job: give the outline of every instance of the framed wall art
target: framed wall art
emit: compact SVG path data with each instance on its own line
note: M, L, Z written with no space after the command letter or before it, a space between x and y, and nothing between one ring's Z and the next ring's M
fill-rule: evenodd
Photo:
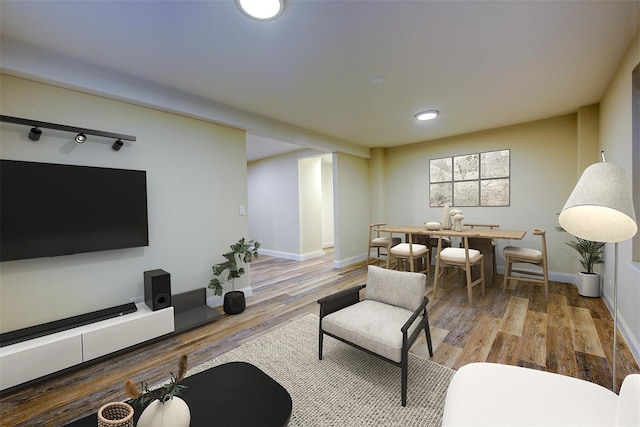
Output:
M510 149L433 159L429 162L429 203L432 208L446 205L459 207L474 206L510 206Z

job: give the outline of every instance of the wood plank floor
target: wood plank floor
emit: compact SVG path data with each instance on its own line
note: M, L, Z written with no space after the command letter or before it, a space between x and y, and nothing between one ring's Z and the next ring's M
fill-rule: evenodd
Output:
M209 325L149 345L117 357L10 394L2 395L0 399L0 426L60 426L94 412L105 402L124 399L123 383L128 378L153 384L167 379L171 371L175 372L179 355L188 354L190 366L194 366L232 349L249 339L277 327L288 320L310 313L318 313L317 299L336 291L366 282L366 267L364 263L333 270L333 252L328 250L324 257L300 262L262 256L250 265L253 296L247 299L247 310L239 315L227 316ZM476 361L485 361L524 366L568 375L611 387L611 370L613 321L602 300L580 297L572 284L551 283L548 304L544 300L542 288L518 281L503 295L501 288L501 276L497 276L495 284L489 285L483 298L475 288L473 305L469 306L462 278L454 272L446 278L446 286L428 306L434 349L433 361L456 369L465 364ZM623 339L619 334L617 375L619 384L628 373L640 373L639 369ZM423 336L411 350L419 356L429 357Z

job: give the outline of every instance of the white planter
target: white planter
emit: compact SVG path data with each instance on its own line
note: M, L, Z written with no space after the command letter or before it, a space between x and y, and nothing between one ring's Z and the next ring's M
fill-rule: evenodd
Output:
M600 275L596 273L590 273L580 272L578 278L578 291L579 295L589 297L600 297Z
M163 404L158 400L153 401L143 412L138 420L137 427L189 427L190 423L190 411L187 404L180 398L175 396Z

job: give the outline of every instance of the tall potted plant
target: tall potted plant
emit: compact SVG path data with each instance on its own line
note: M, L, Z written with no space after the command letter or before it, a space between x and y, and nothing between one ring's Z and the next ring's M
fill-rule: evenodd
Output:
M587 240L576 237L576 239L565 243L574 249L579 253L581 266L586 270L579 273L578 278L578 293L583 296L592 297L600 297L600 275L594 272L593 268L595 264L600 264L604 263L603 250L605 243ZM557 231L566 232L562 227L556 227Z
M242 264L251 262L253 258L257 258L260 244L256 239L246 241L244 237L231 246L231 251L222 254L226 261L216 264L212 267L214 278L210 280L208 287L214 290L215 295L221 296L223 292L223 283L231 283L232 290L224 294L224 302L223 307L226 314L237 314L242 312L246 309L245 294L241 291L236 291L234 280L245 274L245 270Z
M586 271L579 272L578 293L583 296L592 297L600 297L600 275L594 272L593 268L595 264L600 264L604 263L603 252L604 242L596 242L579 238L565 243L569 246L576 250L580 256L580 263Z

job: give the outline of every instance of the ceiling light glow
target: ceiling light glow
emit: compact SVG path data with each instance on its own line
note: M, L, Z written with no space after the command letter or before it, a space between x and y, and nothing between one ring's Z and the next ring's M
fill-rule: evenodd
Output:
M430 111L425 111L418 113L415 115L416 119L422 121L426 121L434 119L439 115L439 111L435 110L428 110Z
M250 18L263 21L276 19L283 13L284 7L284 0L236 0L236 4L241 11Z

